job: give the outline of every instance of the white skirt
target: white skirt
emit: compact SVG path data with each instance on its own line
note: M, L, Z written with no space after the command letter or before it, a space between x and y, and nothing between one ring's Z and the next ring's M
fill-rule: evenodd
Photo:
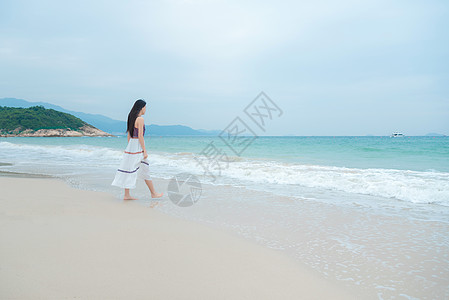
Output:
M136 182L138 177L145 180L151 180L148 160L143 158L143 150L140 144L138 139L133 139L131 138L126 148L119 168L116 172L115 178L111 185L117 186L123 188L130 189L134 189L136 186Z

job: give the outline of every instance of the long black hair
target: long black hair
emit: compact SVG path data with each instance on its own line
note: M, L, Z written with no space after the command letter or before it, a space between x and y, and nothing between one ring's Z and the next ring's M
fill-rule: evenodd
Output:
M129 114L128 113L127 129L127 133L128 131L132 137L134 129L134 124L137 118L139 113L142 109L142 108L146 106L146 102L144 100L140 99L138 99L134 104Z

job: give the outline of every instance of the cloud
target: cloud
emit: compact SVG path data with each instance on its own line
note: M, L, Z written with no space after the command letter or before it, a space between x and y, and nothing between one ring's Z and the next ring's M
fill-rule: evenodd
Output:
M219 128L247 102L263 90L282 103L287 110L301 114L301 103L319 103L321 107L308 113L347 116L347 111L338 107L328 108L334 102L349 103L362 99L372 99L382 108L392 101L405 103L411 98L424 101L432 109L438 106L441 99L447 99L448 58L449 42L441 38L449 25L446 17L449 6L445 1L329 1L211 1L87 1L65 2L45 0L39 1L17 1L0 2L0 67L7 72L0 73L0 90L8 96L52 102L74 110L99 111L116 118L122 118L122 111L128 110L129 101L141 97L158 103L154 123L178 123L204 128ZM182 112L164 115L174 107L182 108ZM194 111L200 111L205 121L195 116ZM323 123L323 128L334 128L334 124ZM344 127L341 134L349 134ZM367 102L366 109L373 109Z

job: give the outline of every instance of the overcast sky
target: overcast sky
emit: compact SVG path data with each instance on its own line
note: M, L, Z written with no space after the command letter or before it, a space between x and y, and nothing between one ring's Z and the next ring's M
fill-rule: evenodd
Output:
M102 114L116 119L125 120L133 102L140 97L148 102L146 122L162 125L181 124L198 129L223 129L237 116L244 116L243 109L263 90L285 113L267 125L267 135L387 135L399 130L407 135L420 135L432 132L449 134L449 1L420 0L310 1L196 1L40 1L0 0L0 97L11 97L52 103L70 110Z

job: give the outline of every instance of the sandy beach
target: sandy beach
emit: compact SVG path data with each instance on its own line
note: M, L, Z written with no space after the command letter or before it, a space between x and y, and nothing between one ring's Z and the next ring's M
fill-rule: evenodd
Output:
M355 299L342 287L320 277L310 270L278 252L203 225L175 218L131 201L121 201L109 194L73 189L59 179L0 177L0 214L1 218L0 237L2 242L0 248L0 299L61 299L66 298L125 299Z

